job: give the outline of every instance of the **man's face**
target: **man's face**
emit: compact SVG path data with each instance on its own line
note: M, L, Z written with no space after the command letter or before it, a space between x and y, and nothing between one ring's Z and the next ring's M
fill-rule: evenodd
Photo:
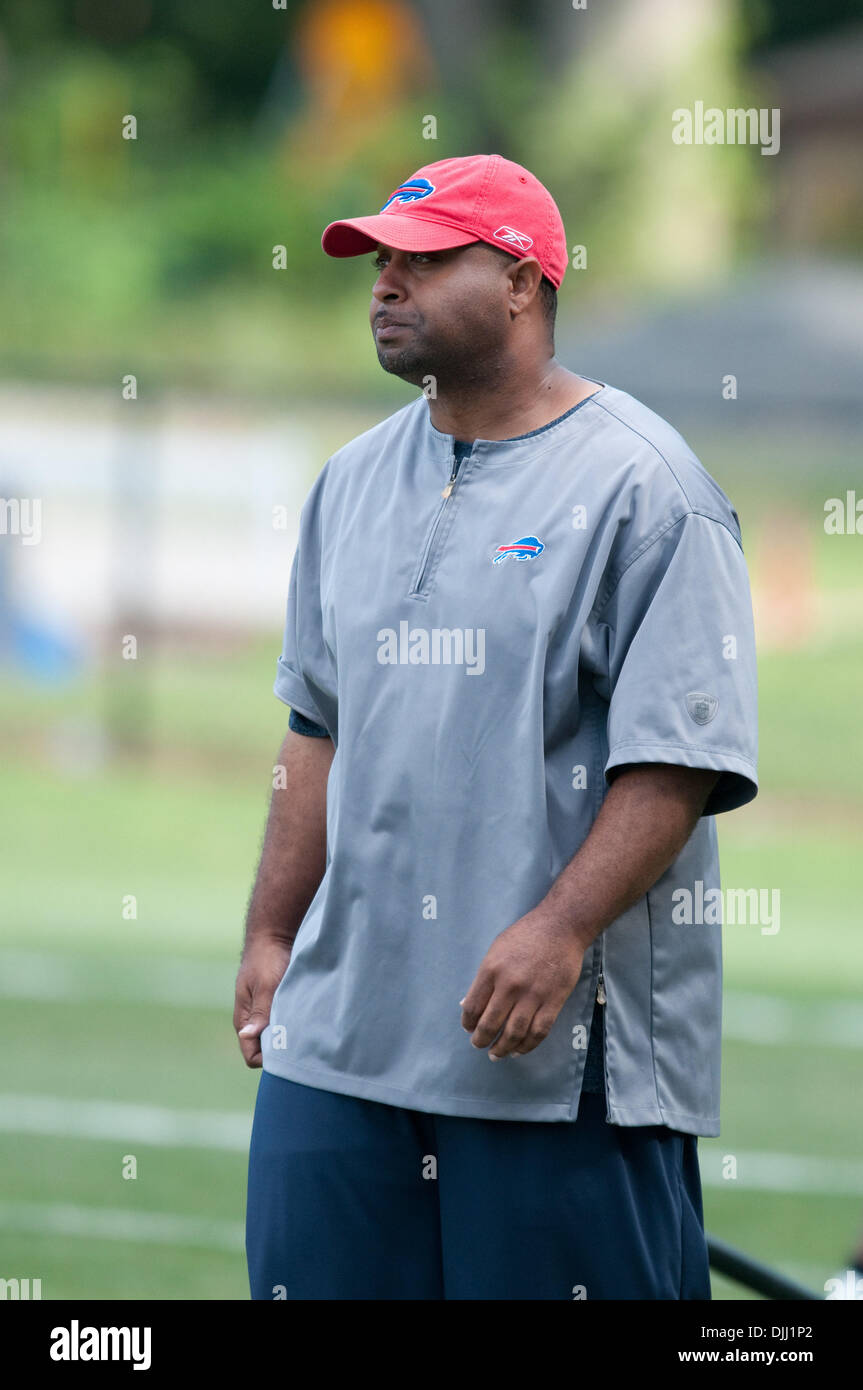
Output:
M416 385L425 385L425 378L432 376L440 387L482 380L504 356L510 330L508 264L515 259L501 256L481 241L458 248L434 252L406 252L379 244L372 263L379 274L372 291L370 322L379 361L384 370Z

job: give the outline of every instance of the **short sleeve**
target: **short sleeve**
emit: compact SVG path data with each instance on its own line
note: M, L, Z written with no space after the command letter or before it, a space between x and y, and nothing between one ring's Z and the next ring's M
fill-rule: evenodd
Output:
M747 569L739 537L722 521L691 511L673 523L627 564L597 618L606 628L608 662L607 781L613 768L632 763L666 763L721 771L702 814L711 815L746 804L757 795L757 674L751 599Z
M296 709L292 707L290 711L289 722L289 728L293 731L307 737L325 738L329 736L327 729L307 718Z
M335 719L335 695L332 660L324 639L321 596L322 524L322 508L325 470L321 471L301 510L298 540L290 572L282 651L278 661L274 692L279 699L332 735Z

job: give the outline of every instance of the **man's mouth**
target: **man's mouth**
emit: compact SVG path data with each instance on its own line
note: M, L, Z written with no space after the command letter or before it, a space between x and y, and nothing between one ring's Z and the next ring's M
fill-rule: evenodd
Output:
M411 326L407 323L387 317L383 317L376 321L374 327L374 334L376 339L382 339L386 340Z

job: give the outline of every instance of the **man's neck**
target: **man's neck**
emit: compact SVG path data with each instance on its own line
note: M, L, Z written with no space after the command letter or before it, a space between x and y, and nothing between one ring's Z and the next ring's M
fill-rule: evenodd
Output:
M437 398L429 401L431 423L441 432L469 443L477 439L504 440L542 428L600 389L598 385L567 370L552 357L534 374L520 373L494 387L484 387L479 392L473 383L468 397L455 390L441 391Z

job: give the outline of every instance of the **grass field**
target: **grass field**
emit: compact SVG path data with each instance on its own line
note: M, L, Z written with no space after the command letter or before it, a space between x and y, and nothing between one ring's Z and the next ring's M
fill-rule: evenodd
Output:
M288 713L271 694L275 644L200 656L165 652L140 709L156 757L142 760L82 762L74 751L106 706L105 691L92 676L58 691L7 682L0 696L4 785L0 822L4 861L0 1047L5 1062L0 1103L0 1276L42 1279L43 1298L245 1299L248 1295L242 1244L246 1149L257 1078L243 1067L231 1026L232 992L244 908L266 811L270 771ZM761 656L761 795L752 805L719 821L724 883L781 889L781 930L766 936L753 926L727 927L722 1136L700 1144L708 1230L818 1289L846 1263L863 1220L863 1145L859 1102L863 1040L863 941L859 927L861 729L858 711L863 642L860 631ZM839 593L859 585L858 575L834 560L826 568ZM714 1298L746 1297L740 1289L717 1277ZM123 899L137 898L137 917L123 917ZM737 1161L737 1178L721 1176L728 1155ZM131 1155L138 1163L134 1180L123 1176Z

